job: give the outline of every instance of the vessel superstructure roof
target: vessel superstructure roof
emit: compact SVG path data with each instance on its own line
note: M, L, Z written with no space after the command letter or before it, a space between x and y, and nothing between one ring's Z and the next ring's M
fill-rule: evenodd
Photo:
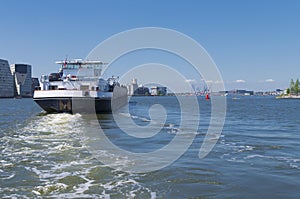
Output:
M94 61L86 60L76 59L74 60L70 60L58 61L54 62L57 64L72 65L104 65L108 64L101 61Z

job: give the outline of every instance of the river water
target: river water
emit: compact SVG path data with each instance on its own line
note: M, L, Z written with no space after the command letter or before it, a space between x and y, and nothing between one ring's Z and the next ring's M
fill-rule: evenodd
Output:
M135 153L152 151L161 148L172 140L177 133L185 133L185 129L180 129L180 108L176 97L131 97L129 105L130 109L129 113L123 112L119 113L120 118L131 118L138 126L147 126L151 121L149 114L149 107L154 104L159 104L166 109L167 118L159 133L153 137L137 139L124 134L113 120L112 115L99 115L96 122L87 116L76 114L46 114L30 99L0 99L0 198L139 198L291 198L299 198L300 182L300 100L277 100L273 97L262 97L247 96L238 98L227 97L227 110L226 121L221 136L212 151L204 159L199 159L198 154L209 124L210 112L210 102L198 97L200 109L200 124L191 145L180 158L168 166L158 170L144 173L125 172L121 169L111 168L96 158L88 149L84 140L84 133L90 130L92 125L100 125L108 139L114 144L123 149ZM118 160L120 165L130 164L130 158L124 157ZM153 118L160 118L153 112ZM186 120L192 120L196 116L192 116ZM110 155L108 150L105 155Z

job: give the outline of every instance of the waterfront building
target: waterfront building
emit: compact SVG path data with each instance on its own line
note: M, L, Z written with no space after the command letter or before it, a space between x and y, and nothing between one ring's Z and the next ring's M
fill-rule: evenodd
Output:
M242 90L232 90L227 92L229 93L227 94L238 95L254 95L254 91Z
M13 76L12 76L8 61L0 59L0 97L2 97L9 98L14 97L14 89Z
M167 88L165 87L155 86L153 86L149 89L151 89L151 95L157 96L155 95L163 96L167 94Z
M150 94L149 89L149 88L142 85L141 85L134 91L134 95L149 95Z
M32 97L32 80L31 69L31 65L25 64L15 64L11 65L11 74L12 74L14 78L15 96L24 97Z
M132 83L128 85L127 84L128 95L134 95L135 92L138 87L137 80L135 77L133 80L132 78Z

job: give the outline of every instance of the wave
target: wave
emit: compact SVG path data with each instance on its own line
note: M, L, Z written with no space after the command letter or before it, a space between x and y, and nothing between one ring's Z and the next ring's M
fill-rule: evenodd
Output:
M150 124L151 123L157 126L162 126L162 129L160 129L169 134L175 134L175 135L180 133L183 134L192 134L201 135L205 135L206 133L198 131L195 132L194 130L187 127L181 128L177 124L173 123L161 123L142 116L134 115L135 114L126 113L120 112L122 113L118 113L119 115L127 118L131 118L135 120L137 120L141 122L146 122Z
M82 142L83 138L83 133L87 128L88 122L84 120L80 114L71 115L69 114L51 114L34 116L22 128L18 128L0 138L0 149L2 156L0 163L0 180L4 182L3 186L7 188L0 190L0 196L22 198L27 198L46 196L57 198L105 198L116 197L127 198L140 197L155 198L156 194L138 181L139 176L114 170L102 164L91 155ZM119 164L126 164L121 158ZM14 187L9 186L14 183ZM20 178L21 181L15 180Z

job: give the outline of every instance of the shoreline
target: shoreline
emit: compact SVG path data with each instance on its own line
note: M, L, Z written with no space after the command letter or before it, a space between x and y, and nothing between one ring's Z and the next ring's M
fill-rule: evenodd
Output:
M285 95L281 96L277 96L276 99L300 99L300 96L298 95Z

